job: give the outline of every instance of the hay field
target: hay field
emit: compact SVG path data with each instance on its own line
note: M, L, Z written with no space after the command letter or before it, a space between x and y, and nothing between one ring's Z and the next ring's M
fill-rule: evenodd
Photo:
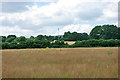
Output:
M64 41L64 42L69 44L70 45L74 44L76 41Z
M57 48L47 49L22 49L16 50L18 49L6 50L2 50L3 63L2 68L3 66L2 71L3 71L2 76L4 78L117 78L118 76L118 49L117 47L111 48L107 47L109 48L67 48L61 49ZM109 49L112 53L113 54L109 55L107 54Z

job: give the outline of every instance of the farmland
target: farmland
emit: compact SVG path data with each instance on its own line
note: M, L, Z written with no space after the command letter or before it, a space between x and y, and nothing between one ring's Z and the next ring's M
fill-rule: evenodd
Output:
M74 44L76 42L74 41L64 41L64 42L69 44L70 45Z
M44 49L46 48L36 49L18 49L20 50L14 49L10 49L2 50L2 77L5 78L117 78L118 76L118 48L116 47L106 47L108 48L103 47L101 48L60 48L50 48ZM108 55L108 51L110 51L113 53L110 55Z

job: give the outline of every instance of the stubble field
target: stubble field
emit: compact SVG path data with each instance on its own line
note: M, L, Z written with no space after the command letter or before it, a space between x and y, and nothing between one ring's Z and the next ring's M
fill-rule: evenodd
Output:
M112 47L104 48L105 47L101 48L64 48L59 49L61 48L42 49L21 49L17 50L17 49L6 50L2 50L2 77L5 78L117 78L118 76L118 48L116 47ZM108 55L108 51L109 51L113 54Z

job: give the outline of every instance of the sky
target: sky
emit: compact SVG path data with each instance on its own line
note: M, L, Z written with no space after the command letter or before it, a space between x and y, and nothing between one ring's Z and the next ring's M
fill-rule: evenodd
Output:
M5 36L9 35L24 36L28 37L32 36L43 35L57 35L58 33L58 27L59 29L59 34L62 35L66 32L68 31L73 32L75 31L81 33L85 32L89 34L92 29L96 26L98 25L111 24L117 25L118 21L118 1L120 0L91 0L93 1L87 0L33 0L15 0L17 1L11 0L3 0L2 3L2 11L0 11L0 23L2 23L0 26L0 35Z

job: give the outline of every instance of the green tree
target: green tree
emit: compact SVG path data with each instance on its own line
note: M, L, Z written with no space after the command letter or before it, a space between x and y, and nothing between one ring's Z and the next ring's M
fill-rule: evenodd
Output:
M17 42L21 42L26 41L26 38L23 36L19 36L21 37L18 37L13 41Z
M42 40L43 39L43 35L39 35L35 38L38 40Z
M2 49L9 49L9 43L7 42L3 42L2 45Z
M2 42L5 42L6 40L6 36L0 36L2 40Z
M70 33L69 31L67 32L65 32L63 36L63 40L68 41L76 41L81 40L79 41L84 40L88 40L89 39L89 35L86 33L80 33L74 32Z
M31 36L30 39L35 39L34 36Z
M11 42L16 38L14 37L11 37L7 38L6 42Z
M90 37L93 39L118 39L118 30L117 26L113 25L104 25L102 26L95 26L90 33Z
M16 35L9 35L8 34L7 39L12 37L16 38Z

